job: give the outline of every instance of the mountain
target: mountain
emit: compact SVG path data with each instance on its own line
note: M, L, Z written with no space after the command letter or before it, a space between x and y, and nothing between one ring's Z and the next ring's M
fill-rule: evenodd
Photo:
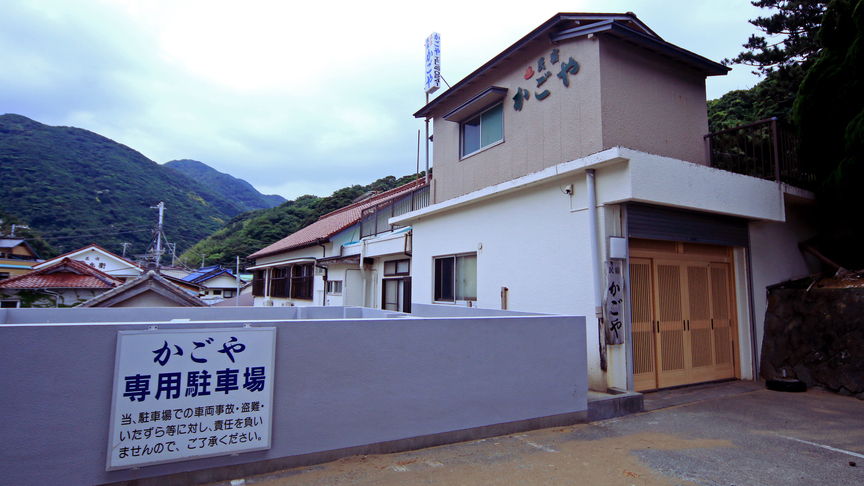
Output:
M157 164L136 151L97 134L79 128L47 126L20 115L8 114L0 116L0 210L25 222L58 251L69 251L94 242L116 253L122 252L121 242L133 243L126 254L141 254L148 248L159 213L150 207L165 202L164 231L169 242L177 243L177 254L222 227L225 222L245 211L246 206L226 196L211 185L202 184L176 170ZM52 251L44 258L57 254Z
M171 168L210 188L223 196L236 202L246 211L270 208L286 202L286 199L278 195L263 195L247 182L216 170L201 162L187 159L169 161L164 166Z

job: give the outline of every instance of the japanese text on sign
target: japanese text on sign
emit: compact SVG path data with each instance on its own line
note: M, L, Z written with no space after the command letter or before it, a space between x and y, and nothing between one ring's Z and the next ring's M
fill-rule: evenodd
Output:
M148 331L120 331L118 335L107 469L112 470L266 449L270 446L275 337L275 328L244 328L240 329L223 329Z
M533 78L536 82L534 98L540 102L550 96L551 92L547 87L537 92L553 75L552 69L557 69L556 77L560 79L562 84L566 88L570 86L570 75L574 75L578 73L580 64L571 57L565 62L559 64L560 58L560 50L556 48L551 50L548 61L549 65L554 67L547 71L547 60L545 56L538 59L536 64L537 68L536 72L531 64L525 69L524 79L529 80ZM527 89L519 87L513 98L514 103L513 107L515 111L521 111L524 105L531 97L531 92Z
M425 78L424 89L427 94L432 94L440 88L441 74L441 63L440 59L441 55L441 41L440 34L434 32L425 40Z
M623 291L623 285L622 262L619 260L611 260L605 262L607 279L607 286L605 294L604 316L606 323L606 343L612 345L624 343L623 324L623 316L622 311L624 298Z

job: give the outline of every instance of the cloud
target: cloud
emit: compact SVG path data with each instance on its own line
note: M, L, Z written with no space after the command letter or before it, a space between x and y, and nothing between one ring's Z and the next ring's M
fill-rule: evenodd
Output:
M413 2L262 2L158 0L6 0L0 6L0 112L17 113L47 124L75 126L93 131L138 150L159 164L176 159L195 159L253 184L257 189L291 198L304 194L327 195L346 185L367 183L388 175L402 176L416 170L417 132L424 124L411 116L426 101L422 89L424 39L433 31L441 32L443 77L452 85L559 11L632 11L667 41L715 60L736 55L752 29L745 21L759 14L746 0L709 3L600 0L555 1L490 9L487 3L444 0L432 4ZM753 82L753 77L708 80L709 98Z

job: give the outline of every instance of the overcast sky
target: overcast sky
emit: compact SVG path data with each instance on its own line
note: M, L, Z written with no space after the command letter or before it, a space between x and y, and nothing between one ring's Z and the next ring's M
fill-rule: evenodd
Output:
M90 130L133 148L159 164L176 159L195 159L253 184L259 191L292 199L303 194L326 196L343 186L368 183L388 175L403 176L416 170L417 130L424 126L411 115L423 106L423 44L433 30L442 34L442 76L452 85L558 12L633 12L664 40L716 61L735 56L754 29L747 21L763 13L746 0L687 0L451 1L344 1L33 0L1 0L0 5L0 113L17 113L45 124L72 126ZM730 75L707 79L708 99L718 98L730 90L751 88L758 80L746 66L735 66Z

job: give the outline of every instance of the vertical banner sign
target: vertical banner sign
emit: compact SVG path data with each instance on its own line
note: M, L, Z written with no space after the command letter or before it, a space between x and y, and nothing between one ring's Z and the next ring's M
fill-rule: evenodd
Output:
M606 340L607 344L612 345L623 344L624 340L623 317L622 311L623 307L623 286L622 261L618 260L610 260L605 262L607 287L605 294L604 316L606 323Z
M267 449L271 448L271 433L276 327L255 328L124 331L118 332L108 448L107 471Z
M425 84L424 89L427 94L432 94L440 88L441 75L440 54L440 34L434 32L425 40Z

